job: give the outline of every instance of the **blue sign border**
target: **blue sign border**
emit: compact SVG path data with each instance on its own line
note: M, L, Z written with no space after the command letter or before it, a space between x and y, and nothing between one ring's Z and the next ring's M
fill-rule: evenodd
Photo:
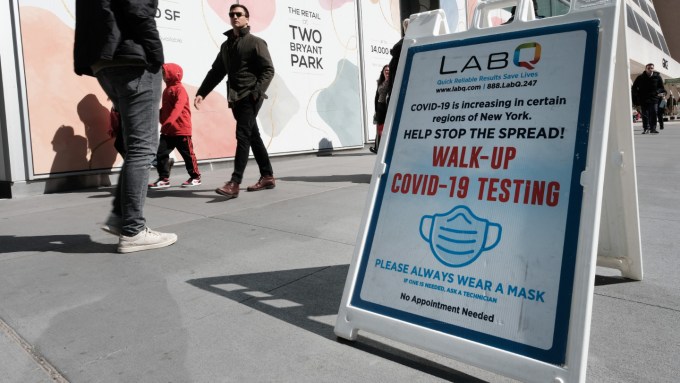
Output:
M534 29L410 47L404 64L405 68L393 123L385 156L386 170L378 186L377 196L372 216L368 226L364 249L361 255L356 283L350 302L351 306L423 327L462 338L555 365L561 365L565 362L578 240L583 192L580 182L581 173L585 170L586 164L597 56L599 19ZM399 124L413 59L416 53L538 36L570 32L580 30L586 32L586 38L580 101L578 113L576 138L574 147L573 164L561 268L552 346L546 350L473 330L428 318L361 299L361 293L378 218L380 213L396 142L400 128Z

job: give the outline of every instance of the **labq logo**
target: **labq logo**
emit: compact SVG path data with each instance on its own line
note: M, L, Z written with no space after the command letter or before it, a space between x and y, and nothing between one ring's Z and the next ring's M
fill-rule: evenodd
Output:
M447 75L461 73L474 70L480 72L485 70L489 71L494 70L503 70L510 66L510 58L511 52L506 51L492 53L478 57L476 55L466 56L453 56L442 55L440 63L439 72L440 75ZM530 42L521 44L515 48L512 62L516 66L532 70L541 57L541 45L536 42ZM523 57L531 56L530 60L522 60Z
M520 45L515 49L513 61L515 65L523 67L530 70L534 70L534 66L540 60L541 56L541 44L534 42L529 43L525 43ZM533 49L533 59L527 61L523 61L520 59L522 55L522 51L527 49Z

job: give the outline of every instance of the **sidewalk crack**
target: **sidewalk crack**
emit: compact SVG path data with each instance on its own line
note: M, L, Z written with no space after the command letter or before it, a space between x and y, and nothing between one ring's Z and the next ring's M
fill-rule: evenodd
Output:
M43 356L41 355L39 351L24 339L1 318L0 319L0 333L4 334L10 341L20 346L23 351L46 373L55 383L69 383L67 379Z

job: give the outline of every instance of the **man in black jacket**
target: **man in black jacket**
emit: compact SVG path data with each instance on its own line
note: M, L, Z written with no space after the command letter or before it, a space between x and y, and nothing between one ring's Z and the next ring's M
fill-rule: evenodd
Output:
M401 39L396 43L390 51L391 59L389 63L389 71L390 75L388 85L388 99L391 95L392 91L397 72L397 70L404 40L404 36L408 27L410 21L411 20L407 18L402 21L402 27L403 27Z
M656 128L657 122L658 105L661 96L665 95L665 89L663 86L663 80L658 72L654 71L654 64L650 63L645 66L645 71L636 78L631 89L633 102L636 106L640 104L643 124L643 130L642 134L650 133L655 134L659 133Z
M156 27L155 16L158 0L76 0L76 18L74 50L74 69L76 74L94 76L119 112L125 149L124 161L119 178L113 203L113 210L102 229L119 237L118 252L126 253L168 246L176 242L177 236L172 233L162 233L148 229L143 213L149 175L149 165L154 157L158 146L158 128L162 75L160 68L164 61L162 44Z
M260 178L256 184L247 187L247 191L256 191L275 188L275 179L267 150L261 138L256 118L266 96L265 93L274 76L274 67L265 41L251 34L249 24L249 11L244 5L234 4L228 9L232 29L226 32L227 40L221 45L220 50L210 69L198 90L193 104L198 110L205 97L228 75L227 88L227 99L236 123L236 135L237 145L234 162L234 169L229 182L214 191L230 199L237 198L251 147L259 168Z

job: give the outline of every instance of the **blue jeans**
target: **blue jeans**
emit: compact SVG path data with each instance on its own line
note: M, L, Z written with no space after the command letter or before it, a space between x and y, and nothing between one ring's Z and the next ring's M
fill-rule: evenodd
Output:
M160 69L153 73L143 67L106 67L95 74L103 89L120 113L121 119L121 132L124 141L125 153L124 161L119 178L113 203L113 213L122 218L122 235L133 236L146 228L146 221L143 214L143 209L149 181L149 168L158 148L158 131L162 76Z

